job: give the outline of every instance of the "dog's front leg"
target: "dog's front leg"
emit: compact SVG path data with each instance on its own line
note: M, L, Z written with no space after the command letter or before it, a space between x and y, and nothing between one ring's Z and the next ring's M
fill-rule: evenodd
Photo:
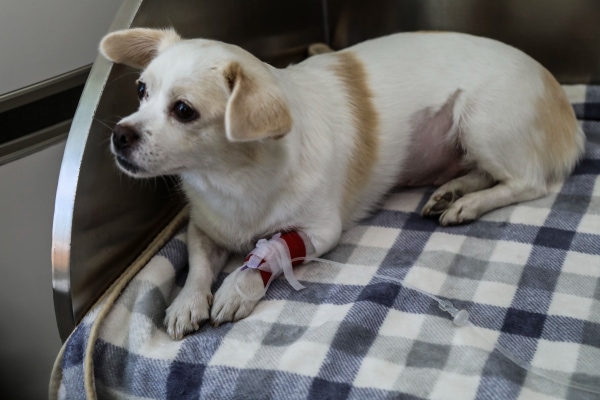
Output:
M288 263L289 269L292 265L301 264L305 258L318 257L334 247L338 242L341 235L341 224L332 223L324 229L306 230L295 232L286 232L272 240L277 240L278 249L273 252L269 252L263 259L264 264L268 264L268 268L249 268L245 266L237 269L228 276L215 294L214 302L211 311L211 322L214 326L218 326L222 323L239 320L248 316L265 293L271 281L285 271L274 266ZM292 275L291 281L288 277L290 283L295 280ZM285 277L292 273L290 269ZM257 247L251 254L257 252ZM274 275L269 271L275 271Z
M226 262L229 254L215 243L190 220L187 232L189 259L189 271L184 286L172 303L167 309L164 323L171 338L179 340L185 335L199 329L201 323L208 320L212 300L211 287L215 278Z

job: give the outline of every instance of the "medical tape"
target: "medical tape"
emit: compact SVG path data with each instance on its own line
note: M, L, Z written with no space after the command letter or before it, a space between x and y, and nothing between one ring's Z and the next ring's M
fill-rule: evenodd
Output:
M285 232L276 234L270 240L262 239L258 241L255 248L250 253L241 269L244 270L249 268L258 270L261 274L264 286L266 290L274 279L283 274L290 285L296 290L300 290L306 288L295 278L292 267L296 265L301 264L306 256L306 247L302 238L297 232Z

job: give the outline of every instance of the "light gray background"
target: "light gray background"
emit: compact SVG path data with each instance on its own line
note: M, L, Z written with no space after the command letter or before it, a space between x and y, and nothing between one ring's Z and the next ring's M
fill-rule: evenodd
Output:
M95 59L99 40L106 32L122 0L0 0L0 86L0 95L53 77L89 64Z
M0 397L14 399L45 399L48 395L48 382L51 368L61 345L55 320L51 281L51 236L55 194L64 146L63 142L22 159L0 166L0 303L2 307L0 322ZM122 0L0 0L0 95L53 77L89 64L95 59L99 40L107 31Z

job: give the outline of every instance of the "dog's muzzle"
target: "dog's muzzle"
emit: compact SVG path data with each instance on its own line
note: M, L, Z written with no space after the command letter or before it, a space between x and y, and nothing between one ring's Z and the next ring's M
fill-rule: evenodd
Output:
M112 141L114 148L117 153L123 153L134 145L139 141L140 137L139 133L135 130L129 126L117 124L114 129L112 136Z
M126 125L117 124L113 131L111 140L117 163L125 170L132 173L136 173L141 171L141 168L130 161L129 159L133 146L139 141L140 137L139 133L130 126Z

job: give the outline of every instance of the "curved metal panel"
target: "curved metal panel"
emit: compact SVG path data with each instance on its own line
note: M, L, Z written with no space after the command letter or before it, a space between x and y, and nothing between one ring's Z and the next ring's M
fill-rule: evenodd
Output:
M72 123L63 158L58 183L53 224L52 259L52 270L55 310L60 335L64 340L72 329L80 313L82 303L90 303L94 300L90 298L81 299L76 296L78 301L74 302L74 294L85 290L79 283L71 278L72 266L72 241L78 239L73 231L74 212L76 204L78 184L81 173L83 156L89 136L93 135L92 128L98 104L111 69L110 63L98 57L92 68L77 110ZM113 24L111 29L121 29L129 26L141 2L140 0L129 0L124 2ZM107 189L98 187L99 192ZM89 292L96 288L91 287Z
M500 0L489 1L475 0L378 0L362 1L328 0L330 33L333 48L343 48L367 39L402 31L435 30L463 32L497 39L521 49L541 63L553 73L561 83L600 83L600 0Z

